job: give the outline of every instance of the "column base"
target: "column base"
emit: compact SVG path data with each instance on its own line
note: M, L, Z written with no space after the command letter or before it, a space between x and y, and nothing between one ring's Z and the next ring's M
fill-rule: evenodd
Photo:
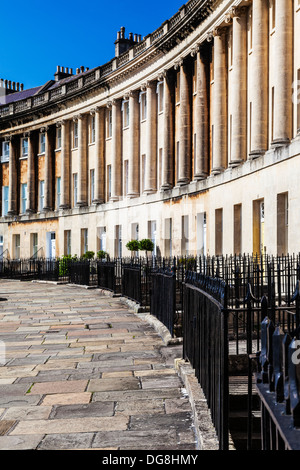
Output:
M127 193L126 197L130 199L136 198L140 196L140 195L139 193L131 192L132 193Z
M188 178L182 178L177 181L177 186L182 186L186 185L190 183L190 179Z
M25 214L29 214L28 215L32 214L36 212L34 209L26 209Z
M154 194L156 191L156 189L145 189L143 192L143 194L147 195Z
M81 202L77 202L76 206L82 208L80 207L84 207L88 206L87 202L79 201Z
M253 160L260 157L265 154L266 150L264 149L256 149L258 150L254 150L249 153L249 159L252 160Z
M92 204L99 205L104 203L104 200L102 199L94 199L93 201L92 199Z
M224 172L225 168L224 170L224 167L220 167L212 169L211 174L213 175L217 175Z
M200 174L195 174L194 177L194 181L200 181L206 179L208 177L208 173L200 173L202 174L198 173Z
M168 183L164 183L162 186L161 184L160 191L166 191L172 189L172 185Z
M68 204L61 204L59 207L59 209L63 210L70 209L70 205Z
M17 214L18 213L14 210L9 211L7 212L7 216L12 217L16 216Z
M237 160L229 162L229 167L233 168L238 166L242 164L243 162L243 160Z
M49 207L45 206L47 207L43 207L42 212L46 212L53 211L53 208Z
M120 196L111 196L109 200L111 202L115 202L120 200Z
M281 138L277 139L274 139L271 143L271 147L274 148L275 148L287 145L290 143L290 139L286 138Z

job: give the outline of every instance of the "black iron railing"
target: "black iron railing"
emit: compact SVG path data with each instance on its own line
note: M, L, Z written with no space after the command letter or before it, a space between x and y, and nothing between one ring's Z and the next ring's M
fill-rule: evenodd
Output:
M198 285L195 279L192 284L184 283L183 334L183 357L190 362L195 371L196 376L204 392L218 436L221 450L228 450L229 440L228 415L229 386L228 367L228 315L226 305L226 283L211 278L207 279L202 278ZM215 299L211 294L216 295L220 300Z

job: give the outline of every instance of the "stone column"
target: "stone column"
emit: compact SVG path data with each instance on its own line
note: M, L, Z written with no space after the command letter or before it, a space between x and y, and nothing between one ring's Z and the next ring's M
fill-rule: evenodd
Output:
M12 216L17 214L17 160L18 156L17 145L21 141L14 136L10 137L10 144L9 167L9 190L8 211L8 215Z
M173 177L174 165L173 161L174 157L174 98L172 90L174 84L172 79L168 72L163 72L164 88L164 140L163 138L164 146L163 151L162 174L162 181L161 190L167 190L172 188L173 184Z
M111 182L111 196L110 200L115 201L119 200L121 196L122 180L122 147L121 143L122 139L122 132L121 134L122 126L121 100L112 100L112 149Z
M45 170L44 189L44 206L43 210L45 211L53 209L53 177L54 177L52 169L53 165L53 143L52 130L48 127L44 129L45 133L45 167L44 172Z
M129 94L129 131L130 135L129 140L129 150L128 173L128 192L127 197L133 198L139 196L139 171L140 149L139 145L140 123L139 114L140 116L139 107L140 109L139 100L139 95L138 91L131 91Z
M251 134L251 150L249 156L251 158L255 158L265 153L268 147L268 77L269 25L269 2L266 0L253 0L252 5L252 44L253 52L251 76L252 94L252 111Z
M59 207L61 209L66 209L70 208L70 121L64 120L57 124L57 126L61 125L61 203Z
M233 49L232 68L232 86L231 101L232 107L231 152L231 156L229 164L233 166L237 165L247 158L247 71L247 25L246 8L232 8L232 45Z
M26 212L31 213L35 212L36 208L36 183L35 179L36 175L35 163L36 141L36 137L34 133L30 131L28 139L28 154L27 165L28 163L27 170L27 199Z
M86 115L82 114L77 115L78 123L78 160L79 164L78 171L78 198L77 205L81 207L86 206L88 203L87 193L88 195L87 186L87 128Z
M227 112L227 80L226 57L226 28L219 28L213 31L214 39L214 74L213 97L212 103L213 113L213 122L214 128L213 145L212 174L217 174L223 171L227 165Z
M208 109L207 73L206 67L206 59L199 47L192 54L192 56L196 56L197 84L197 92L195 104L195 117L194 115L195 122L196 144L196 148L194 148L194 180L200 180L208 176L209 166L209 152L208 141L209 132Z
M145 177L145 185L144 192L148 194L155 192L157 188L157 182L156 178L157 174L157 107L156 90L157 82L148 82L146 90L147 110L146 133L146 154Z
M104 202L105 198L105 108L101 108L97 107L95 110L95 146L96 156L95 179L95 198L92 202L95 204L100 204Z
M275 34L276 54L275 58L276 68L274 88L274 117L273 138L272 145L277 146L283 145L288 143L292 136L292 114L293 110L291 93L293 78L293 0L276 0L276 17Z
M175 71L179 66L180 72L180 97L179 120L179 155L177 161L178 166L177 173L177 185L183 185L188 184L190 180L191 168L191 112L190 91L189 74L188 65L183 61L181 61L178 66L175 66Z

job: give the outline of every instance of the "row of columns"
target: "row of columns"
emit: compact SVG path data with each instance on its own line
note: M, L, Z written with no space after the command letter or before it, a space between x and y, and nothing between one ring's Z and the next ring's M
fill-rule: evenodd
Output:
M195 100L194 140L194 168L192 172L192 111L191 75L187 59L176 63L173 69L162 73L157 79L144 85L147 97L145 184L144 193L170 189L175 185L189 184L192 173L195 180L204 178L210 174L221 173L227 166L235 166L247 158L247 102L247 8L233 7L228 18L232 28L233 45L232 64L232 131L231 154L228 161L228 102L226 24L214 30L207 38L214 48L213 73L213 96L209 97L208 68L210 64L209 54L204 54L202 45L195 48L192 52L197 67L197 92ZM269 64L269 2L265 0L252 0L252 13L253 58L251 71L252 97L251 140L250 159L265 153L268 147L269 106L268 102L269 90L268 72ZM276 0L276 78L274 100L274 145L281 145L289 141L291 136L292 102L290 96L292 81L293 27L292 0ZM139 196L140 155L139 144L140 139L139 90L129 92L129 124L128 197ZM121 99L115 99L107 104L112 113L111 180L111 200L118 200L122 195L122 122ZM95 117L96 167L95 172L95 203L105 202L105 108L97 107L91 111ZM80 114L73 119L78 121L78 206L87 206L88 169L87 156L87 114ZM58 124L61 128L61 208L71 207L70 142L71 120L63 120ZM163 152L161 164L161 187L157 187L157 160L158 117L156 89L157 80L164 82L163 107ZM46 139L45 162L46 167L45 190L45 208L50 209L53 198L52 189L51 153L53 153L51 132L45 128ZM34 210L35 179L34 162L35 148L30 134L28 154L28 190L27 211ZM9 212L14 214L16 207L16 153L12 144L9 168ZM180 73L180 103L177 136L179 142L177 160L175 164L175 126L174 69ZM211 168L209 160L209 106L210 100L213 114L213 132L211 136L212 152Z

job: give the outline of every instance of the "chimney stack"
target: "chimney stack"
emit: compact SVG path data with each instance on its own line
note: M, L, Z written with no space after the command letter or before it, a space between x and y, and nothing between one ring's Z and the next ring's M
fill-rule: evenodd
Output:
M23 91L23 84L9 80L1 78L0 81L0 88L4 89L5 96L6 95L7 95L21 91Z
M137 43L141 41L141 35L130 33L128 39L126 39L125 34L125 27L121 27L119 32L118 30L117 35L117 39L115 42L115 57L118 57L132 47Z
M71 68L65 67L57 66L56 73L54 74L55 80L56 82L73 75L73 72Z

